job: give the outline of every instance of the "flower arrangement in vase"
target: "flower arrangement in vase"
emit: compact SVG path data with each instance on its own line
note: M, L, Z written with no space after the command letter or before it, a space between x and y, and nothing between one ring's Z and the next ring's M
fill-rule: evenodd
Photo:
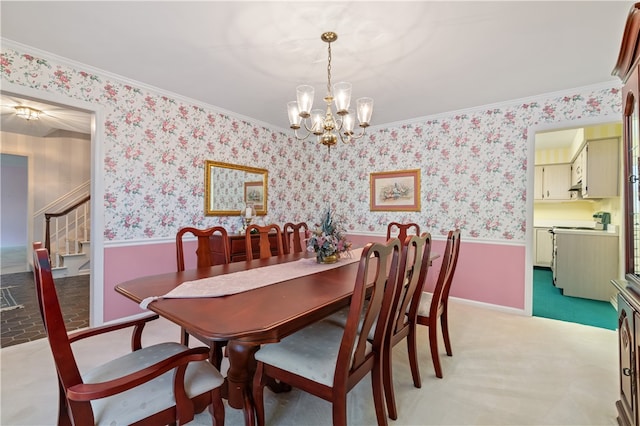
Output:
M340 253L347 252L350 250L352 244L345 238L345 228L340 222L335 220L330 207L323 216L322 223L316 226L316 230L307 230L307 252L315 252L317 263L334 263L339 259Z

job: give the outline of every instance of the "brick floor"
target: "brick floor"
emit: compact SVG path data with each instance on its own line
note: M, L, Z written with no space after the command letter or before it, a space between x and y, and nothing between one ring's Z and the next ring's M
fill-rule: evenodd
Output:
M0 287L11 287L11 293L18 304L25 306L22 308L7 310L0 313L0 332L1 336L0 347L6 347L46 337L41 317L37 303L33 276L31 272L0 275ZM56 287L68 332L89 326L89 275L55 279Z

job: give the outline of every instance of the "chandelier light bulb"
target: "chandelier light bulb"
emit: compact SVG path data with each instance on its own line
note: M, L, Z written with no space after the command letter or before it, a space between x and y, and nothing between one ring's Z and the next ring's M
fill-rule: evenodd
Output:
M336 83L333 87L333 92L334 100L338 115L343 115L347 114L350 102L351 97L352 87L351 83L345 82Z
M312 108L314 97L314 90L313 86L307 85L300 85L297 89L297 101L298 105L299 113L302 118L308 118L310 112Z
M357 100L357 104L358 118L361 127L365 127L369 126L370 120L372 115L373 105L373 98L361 98Z
M298 129L300 128L300 123L302 119L298 107L298 101L292 101L288 102L287 106L289 119L291 128Z

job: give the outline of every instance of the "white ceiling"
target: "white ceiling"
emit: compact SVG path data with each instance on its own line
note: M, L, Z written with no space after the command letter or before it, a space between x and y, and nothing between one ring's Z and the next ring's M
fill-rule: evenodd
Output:
M0 34L5 40L21 43L54 54L281 128L288 128L286 102L295 99L295 86L305 83L315 85L317 107L326 89L327 45L319 39L322 31L337 31L339 38L332 46L332 80L353 82L354 98L369 96L375 99L372 126L618 80L611 75L618 53L626 17L633 2L601 1L535 1L461 2L457 1L369 2L313 2L179 1L45 2L0 1Z
M90 134L91 124L91 118L89 113L70 109L67 107L1 94L0 97L0 128L2 131L27 135L38 137L45 137L58 129L87 134ZM41 112L37 120L26 120L16 115L15 106L28 106Z

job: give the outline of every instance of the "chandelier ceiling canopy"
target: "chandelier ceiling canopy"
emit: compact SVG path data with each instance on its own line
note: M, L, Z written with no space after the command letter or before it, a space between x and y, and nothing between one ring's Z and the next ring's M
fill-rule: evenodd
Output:
M327 85L327 93L324 99L326 106L326 110L320 109L312 109L314 94L314 86L306 85L297 86L297 101L292 101L287 104L290 126L294 131L296 139L301 140L307 139L311 134L317 136L319 142L330 148L336 144L339 139L346 143L362 137L370 123L373 107L373 99L366 97L361 98L356 101L357 114L359 125L362 129L360 133L355 135L354 130L355 120L354 111L349 109L351 98L352 85L344 81L331 85L331 43L336 41L338 37L335 32L326 32L321 35L321 40L328 44ZM307 135L299 135L298 131L303 126ZM332 102L335 102L335 114L332 109Z

